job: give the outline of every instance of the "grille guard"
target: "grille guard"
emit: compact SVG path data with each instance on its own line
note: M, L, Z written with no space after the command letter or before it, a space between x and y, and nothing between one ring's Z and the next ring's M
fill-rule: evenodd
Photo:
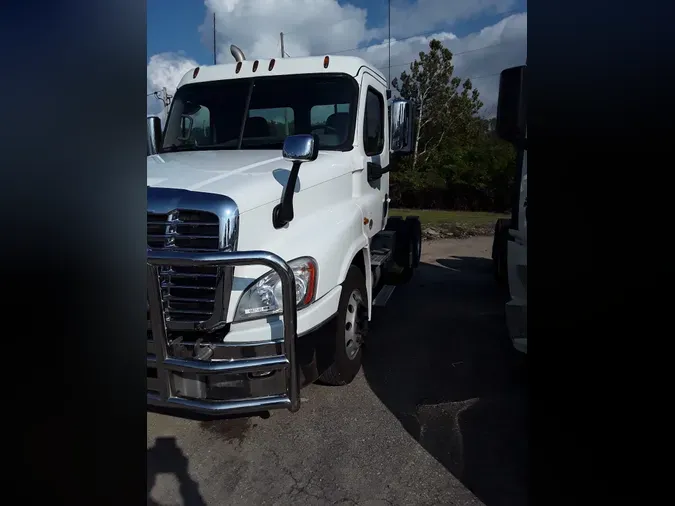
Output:
M157 369L156 387L160 394L147 392L147 404L159 407L184 409L205 414L234 414L281 408L296 412L300 407L299 391L300 387L299 369L296 357L297 317L295 294L295 279L292 270L284 260L271 252L261 251L219 252L194 252L147 249L147 260L148 299L150 308L151 329L153 340L148 342L147 366ZM272 269L278 274L281 281L283 306L282 310L284 334L283 354L275 356L206 361L169 357L167 328L161 294L159 266L214 266L233 267L246 265L263 265ZM285 395L280 395L219 401L183 397L175 395L171 379L171 373L188 373L201 375L255 373L282 370L285 382Z

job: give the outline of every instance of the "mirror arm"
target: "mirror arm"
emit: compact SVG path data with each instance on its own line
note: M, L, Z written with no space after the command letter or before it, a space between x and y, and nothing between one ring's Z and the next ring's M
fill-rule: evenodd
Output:
M273 226L277 229L281 228L293 220L294 216L293 200L300 167L302 162L300 161L294 161L283 193L281 202L274 207L273 214Z

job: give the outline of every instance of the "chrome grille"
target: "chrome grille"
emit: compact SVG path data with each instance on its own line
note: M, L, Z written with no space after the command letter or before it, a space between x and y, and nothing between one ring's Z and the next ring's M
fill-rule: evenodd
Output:
M183 267L160 267L161 293L167 322L203 323L213 315L218 281L218 268L197 266ZM219 250L219 220L215 214L202 211L177 210L166 214L147 213L147 244L150 249L174 249L182 251L195 251L206 252Z

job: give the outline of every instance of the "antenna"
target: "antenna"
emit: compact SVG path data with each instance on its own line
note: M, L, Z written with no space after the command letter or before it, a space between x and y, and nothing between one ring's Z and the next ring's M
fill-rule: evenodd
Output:
M216 15L214 11L213 16L213 60L215 66L216 64Z
M388 0L388 80L388 84L387 88L391 87L391 0Z

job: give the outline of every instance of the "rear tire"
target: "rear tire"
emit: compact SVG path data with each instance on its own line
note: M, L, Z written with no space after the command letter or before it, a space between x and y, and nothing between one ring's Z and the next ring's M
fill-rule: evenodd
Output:
M351 383L361 368L363 339L367 333L368 325L368 298L363 272L353 264L349 269L345 280L342 286L337 315L321 332L327 332L323 343L325 354L329 356L331 364L319 377L319 381L328 385L339 386Z
M508 285L507 262L508 241L511 219L497 219L495 226L492 251L493 270L496 281L501 285Z
M420 219L416 216L410 216L406 218L407 231L409 236L413 243L413 252L412 267L417 268L420 264L421 260L422 240L422 229Z
M408 283L413 277L414 269L419 263L421 255L421 225L417 217L408 217L405 221L400 217L393 217L388 220L386 230L393 231L396 233L396 238L395 249L393 253L394 266L394 270L385 272L383 276L383 283L396 286Z

